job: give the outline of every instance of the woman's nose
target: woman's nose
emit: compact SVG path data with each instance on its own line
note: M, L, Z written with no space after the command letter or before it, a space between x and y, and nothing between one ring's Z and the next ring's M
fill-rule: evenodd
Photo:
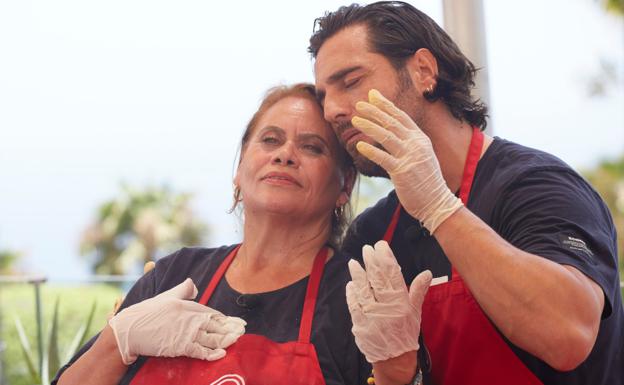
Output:
M290 143L285 143L284 145L280 146L280 148L276 150L274 156L273 154L272 163L274 164L290 166L298 166L299 164L298 159L295 152L294 145Z

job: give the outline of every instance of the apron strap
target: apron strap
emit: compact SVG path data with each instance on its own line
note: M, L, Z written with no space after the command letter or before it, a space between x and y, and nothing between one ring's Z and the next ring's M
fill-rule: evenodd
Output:
M309 343L312 329L312 324L317 296L328 253L328 247L323 247L317 254L315 258L312 271L309 277L302 314L298 342L301 343Z
M200 304L206 305L218 284L227 270L233 260L241 246L241 243L234 248L222 262L217 270L211 279L207 287L199 301Z
M384 240L389 244L392 242L393 236L399 220L402 205L401 207L400 201L396 207L392 216L389 224L383 237L383 241Z
M467 206L468 199L471 189L483 146L484 136L478 127L473 127L473 132L471 141L464 168L460 189L459 196L463 204Z
M484 136L478 127L474 126L466 160L464 168L460 187L459 196L463 204L467 207L467 204L477 167L480 158L484 140ZM397 225L401 209L401 205L399 201L384 235L383 240L386 240L390 245ZM455 276L460 276L452 265L451 279Z

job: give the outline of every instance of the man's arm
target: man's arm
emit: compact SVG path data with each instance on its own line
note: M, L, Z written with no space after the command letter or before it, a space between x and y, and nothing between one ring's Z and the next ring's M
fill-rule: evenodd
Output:
M433 234L449 259L461 275L483 310L502 333L514 344L541 359L557 370L563 371L574 369L589 355L597 336L604 302L604 295L600 286L573 267L562 265L523 251L511 245L467 209L462 207L442 223Z
M448 188L444 179L431 141L406 113L397 108L377 91L371 89L368 102L357 102L356 109L361 117L352 118L353 125L383 145L383 150L361 141L357 145L358 151L387 171L394 185L401 204L409 214L423 222L425 227L435 236L450 261L464 278L476 299L493 322L510 341L559 370L570 370L579 365L589 354L596 339L604 302L604 295L597 285L574 268L567 267L521 250L508 243L486 224L467 210ZM520 207L514 214L532 215ZM576 211L576 217L596 213ZM526 237L533 237L539 233L525 232ZM512 222L518 219L511 216L504 219ZM541 224L540 232L549 231Z

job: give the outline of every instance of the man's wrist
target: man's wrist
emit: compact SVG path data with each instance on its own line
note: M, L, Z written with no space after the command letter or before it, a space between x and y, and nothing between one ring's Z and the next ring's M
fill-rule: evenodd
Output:
M403 385L410 384L417 375L417 356L416 351L410 351L390 359L373 363L373 367L375 382L376 385Z

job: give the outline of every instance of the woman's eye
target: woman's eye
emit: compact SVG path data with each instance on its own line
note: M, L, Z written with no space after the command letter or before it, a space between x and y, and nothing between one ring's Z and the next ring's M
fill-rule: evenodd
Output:
M323 149L321 146L313 144L304 144L303 147L305 150L311 153L316 154L321 154L323 153Z
M270 136L266 136L261 139L262 143L267 144L278 144L279 142L279 141L276 137Z

